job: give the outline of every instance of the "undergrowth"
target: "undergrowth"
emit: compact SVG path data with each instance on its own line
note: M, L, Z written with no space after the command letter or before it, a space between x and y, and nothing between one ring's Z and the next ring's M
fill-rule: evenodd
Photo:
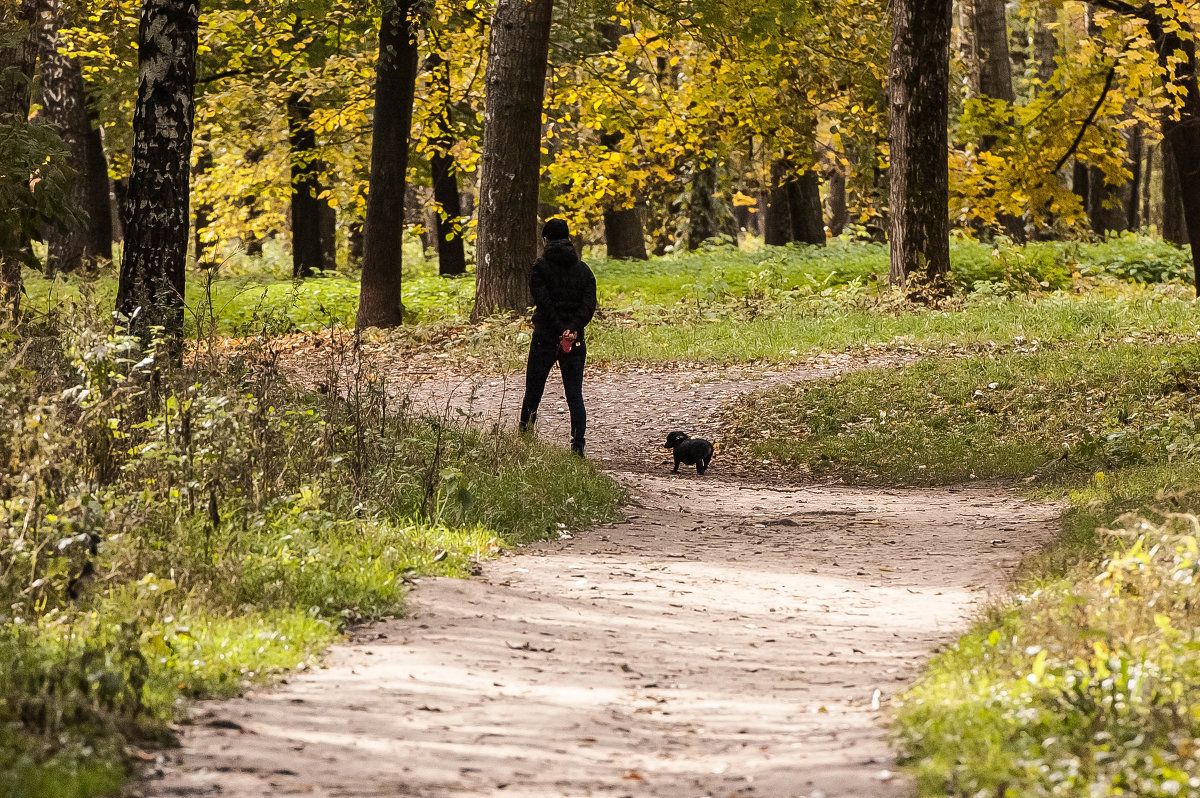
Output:
M248 683L305 665L349 623L399 612L407 583L423 574L466 575L478 560L520 541L546 537L614 514L619 498L617 486L572 454L495 429L487 432L458 414L419 415L363 365L352 343L331 346L319 394L290 383L273 354L254 341L219 359L196 350L184 367L164 361L161 350L106 332L95 322L8 336L0 366L0 514L0 796L111 795L124 778L126 756L133 747L164 742L189 698L236 694Z

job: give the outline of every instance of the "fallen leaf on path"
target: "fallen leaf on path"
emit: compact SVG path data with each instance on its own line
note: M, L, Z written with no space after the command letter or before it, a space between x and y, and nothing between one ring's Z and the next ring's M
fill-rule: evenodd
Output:
M534 647L527 641L520 645L514 645L511 643L506 641L506 645L509 649L542 653L550 653L554 651L554 648L540 648Z
M644 783L645 779L637 770L628 770L623 773L622 778L626 780L640 781Z

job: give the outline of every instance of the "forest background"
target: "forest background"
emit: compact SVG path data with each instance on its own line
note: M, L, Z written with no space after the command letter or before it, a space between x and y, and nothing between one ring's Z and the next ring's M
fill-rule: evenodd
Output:
M355 3L162 0L3 0L0 10L0 306L5 314L0 559L0 794L110 795L196 697L223 695L308 662L349 623L400 611L407 584L424 573L464 575L505 547L614 516L621 490L592 466L473 418L421 416L395 397L394 366L490 371L519 365L539 219L565 217L598 275L603 307L590 342L599 365L794 363L815 353L887 349L922 362L749 398L730 410L728 451L778 463L800 476L907 485L1003 477L1071 502L1061 540L1028 565L1018 600L997 607L903 702L896 731L926 794L1080 794L1119 787L1143 796L1198 791L1200 657L1195 654L1197 416L1195 270L1187 230L1200 228L1200 106L1195 49L1200 12L1188 2L937 0L606 2L526 0ZM1139 509L1116 536L1096 531Z

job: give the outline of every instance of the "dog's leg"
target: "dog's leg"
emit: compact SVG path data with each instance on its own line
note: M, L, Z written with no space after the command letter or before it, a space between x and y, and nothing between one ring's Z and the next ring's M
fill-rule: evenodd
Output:
M672 472L677 474L679 469L680 460L677 456L674 461L674 468Z

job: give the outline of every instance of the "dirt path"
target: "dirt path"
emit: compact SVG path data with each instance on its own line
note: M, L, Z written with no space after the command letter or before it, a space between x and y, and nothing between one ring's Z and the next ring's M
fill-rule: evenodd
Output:
M331 652L327 667L297 676L276 691L201 707L181 749L155 768L145 790L151 796L609 796L732 797L903 796L910 793L891 760L882 725L887 700L913 678L929 651L961 630L978 598L1003 583L1020 556L1047 538L1053 508L1023 503L995 488L869 491L839 487L770 485L723 478L717 460L707 476L667 474L655 445L677 418L684 429L701 429L735 393L860 364L834 359L807 369L719 378L698 372L600 374L590 383L591 448L629 488L633 504L626 522L524 550L491 564L477 581L424 580L413 594L411 617L370 627L361 638ZM567 424L550 390L540 434L562 438ZM486 415L499 409L503 385L489 379L473 407Z

